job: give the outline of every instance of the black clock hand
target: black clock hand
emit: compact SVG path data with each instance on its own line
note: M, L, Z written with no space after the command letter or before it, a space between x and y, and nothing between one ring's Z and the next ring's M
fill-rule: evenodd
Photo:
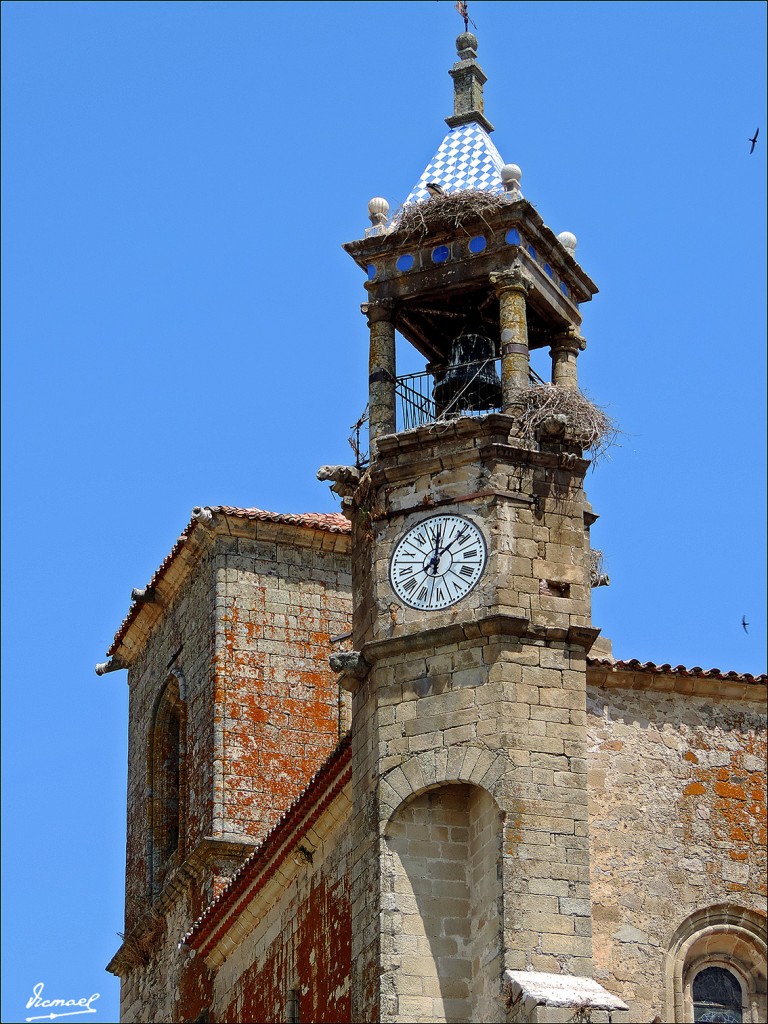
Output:
M439 556L440 558L453 544L462 539L466 536L466 530L467 529L463 530L451 541L440 551Z
M439 548L442 531L442 527L438 526L435 537L435 551L427 564L427 568L431 566L433 570L433 576L436 576L441 554Z

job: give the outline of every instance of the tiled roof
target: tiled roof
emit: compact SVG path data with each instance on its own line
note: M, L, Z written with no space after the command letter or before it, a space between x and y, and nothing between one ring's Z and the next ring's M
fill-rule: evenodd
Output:
M661 675L671 675L692 678L706 679L744 684L768 685L768 675L763 674L759 675L737 673L733 671L725 672L716 668L706 670L698 666L690 668L680 665L674 667L668 663L660 665L650 662L641 662L637 659L613 661L609 659L588 659L588 665L618 671L640 672Z
M334 533L349 533L351 528L349 520L344 516L338 513L276 513L254 508L245 509L226 506L210 506L211 512L232 516L243 519L277 523L283 523L327 530Z
M209 931L245 894L270 859L276 857L281 861L288 852L290 840L298 827L303 826L302 833L310 827L339 790L351 777L351 769L347 770L351 757L351 734L347 733L326 761L312 777L307 786L264 839L233 875L224 890L206 908L183 937L182 943L198 948L214 938Z
M429 194L425 187L427 183L437 183L448 193L463 190L477 190L500 194L504 191L500 173L504 162L489 135L481 125L474 121L450 130L405 201L404 206L429 199Z
M251 520L280 524L286 524L326 531L337 534L348 534L352 530L349 521L340 513L277 513L255 508L239 508L227 506L207 506L211 513ZM160 582L187 542L200 521L194 516L184 529L168 554L155 571L145 589L151 590ZM139 602L133 602L128 613L121 624L107 652L107 657L113 657L142 606Z

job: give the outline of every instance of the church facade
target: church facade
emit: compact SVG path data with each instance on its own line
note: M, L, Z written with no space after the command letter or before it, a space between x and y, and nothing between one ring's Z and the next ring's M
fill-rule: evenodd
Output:
M445 140L395 217L379 197L369 203L371 227L344 248L367 274L365 312L370 329L369 448L352 466L326 466L319 473L341 498L341 514L286 514L221 506L199 508L146 588L137 592L99 673L127 668L130 697L125 933L108 969L121 978L121 1021L140 1021L669 1022L766 1020L765 677L617 660L591 619L591 589L607 582L589 535L595 516L583 487L589 459L610 436L611 424L578 390L577 360L585 347L580 309L598 290L576 259L573 235L555 235L520 191L520 168L504 163L491 139L475 37L466 31L457 39L453 112ZM397 376L396 333L425 357L425 373ZM552 378L544 382L529 367L535 348L550 353Z

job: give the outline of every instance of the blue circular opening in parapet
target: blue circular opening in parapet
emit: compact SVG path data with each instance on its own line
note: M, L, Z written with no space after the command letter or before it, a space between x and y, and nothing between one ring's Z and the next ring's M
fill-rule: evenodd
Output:
M548 263L545 263L544 268L545 271L547 275L551 278L553 278L553 271L551 267Z
M521 242L521 237L517 229L513 228L508 230L505 236L505 240L508 244L513 245L519 245Z
M561 281L560 285L560 289L563 293L563 294L567 296L569 295L569 291L566 283Z
M404 254L397 259L396 266L398 271L407 271L413 268L415 260L413 255L409 254Z
M367 276L369 280L373 280L376 276L377 272L377 267L370 263L367 267Z
M537 259L537 256L535 248L531 245L527 246L527 250L531 257L535 260Z
M470 240L468 248L473 253L480 253L484 251L487 245L487 242L484 236L475 236Z
M435 263L441 263L446 261L450 256L450 250L448 246L442 245L434 248L431 255L432 261Z

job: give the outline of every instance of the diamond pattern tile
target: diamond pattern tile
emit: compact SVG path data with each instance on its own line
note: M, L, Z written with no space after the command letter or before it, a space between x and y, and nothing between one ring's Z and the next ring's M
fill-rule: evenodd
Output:
M479 190L491 192L503 192L500 174L503 160L487 132L479 124L472 122L450 130L443 140L436 154L426 167L419 180L406 199L404 206L428 199L429 195L425 187L430 181L440 185L447 193L462 190Z

